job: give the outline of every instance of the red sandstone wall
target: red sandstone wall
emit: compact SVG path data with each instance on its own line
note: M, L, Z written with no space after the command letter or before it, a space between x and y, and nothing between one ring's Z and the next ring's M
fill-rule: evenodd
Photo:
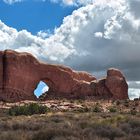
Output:
M110 69L107 74L107 78L103 80L96 80L96 78L90 74L89 74L85 72L78 72L74 71L68 67L57 65L53 65L41 63L32 56L31 54L27 53L18 53L14 51L10 50L7 50L3 52L1 50L0 55L0 90L0 100L11 101L30 100L34 100L36 99L33 93L37 85L40 80L46 82L49 87L48 96L47 94L46 98L52 97L67 98L84 98L88 96L99 97L105 98L103 97L112 98L124 99L128 98L128 86L124 77L122 73L118 70L114 69Z

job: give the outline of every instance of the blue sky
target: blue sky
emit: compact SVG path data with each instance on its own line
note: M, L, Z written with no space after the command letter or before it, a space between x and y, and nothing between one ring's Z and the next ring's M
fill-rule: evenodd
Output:
M45 2L39 1L35 1L29 0L25 2L21 2L12 4L8 4L4 2L1 0L0 3L0 20L9 26L10 26L17 29L18 31L24 29L25 29L32 33L33 34L35 34L41 30L48 30L48 29L52 32L55 27L59 27L62 23L64 17L71 14L73 10L77 8L78 7L70 6L61 6L60 3L53 3L48 0Z
M34 92L34 94L38 97L41 95L43 95L41 94L45 92L48 91L48 86L46 85L47 84L42 81L40 81L37 87Z
M85 71L90 72L98 78L104 77L108 68L112 67L120 69L125 75L129 85L129 96L132 98L140 96L140 57L140 0L0 0L0 50L11 49L22 52L23 51L31 53L40 60L49 63L61 64L69 66L76 70ZM36 94L39 94L44 86L42 83L39 88Z

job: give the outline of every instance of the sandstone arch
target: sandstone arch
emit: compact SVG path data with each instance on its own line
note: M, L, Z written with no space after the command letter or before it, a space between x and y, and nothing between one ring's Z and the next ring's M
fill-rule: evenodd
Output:
M68 67L57 65L45 64L40 62L31 55L32 54L26 53L19 53L11 50L7 50L5 51L0 51L0 100L9 101L11 102L23 100L36 100L36 98L34 94L33 93L39 81L44 81L49 87L49 96L55 97L76 98L84 98L87 96L91 96L98 95L96 92L100 91L98 90L94 91L91 85L92 81L94 81L97 79L93 76L85 72L78 72L74 71ZM128 98L128 92L127 94L128 86L123 75L118 71L113 69L114 70L110 70L117 73L112 73L111 77L111 72L107 74L107 79L105 79L104 89L107 89L109 95L111 95L111 98L119 98L121 99ZM118 85L116 84L114 88L113 85L110 84L111 82L111 78L118 83ZM117 91L118 87L116 86L120 86L119 91ZM105 93L102 93L102 97L103 97ZM97 82L97 84L99 83L101 82Z

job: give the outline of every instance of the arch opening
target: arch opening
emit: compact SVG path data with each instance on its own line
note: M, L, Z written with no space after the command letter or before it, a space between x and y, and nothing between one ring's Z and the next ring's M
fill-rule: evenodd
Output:
M44 93L48 91L49 91L49 87L45 82L41 81L40 81L37 86L38 87L34 90L34 94L38 99L39 97L40 96Z

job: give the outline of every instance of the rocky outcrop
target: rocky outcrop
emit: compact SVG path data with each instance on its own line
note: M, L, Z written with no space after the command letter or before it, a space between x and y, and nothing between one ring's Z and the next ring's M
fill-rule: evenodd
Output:
M103 98L108 99L106 98L121 99L128 99L128 85L126 81L124 76L123 75L120 71L116 69L111 68L107 71L107 75L106 78L92 81L91 84L91 88L95 90L94 91L95 95L99 98Z
M11 50L7 50L5 51L1 51L0 54L0 100L8 101L13 102L23 100L36 100L36 98L34 94L34 91L40 81L44 81L49 87L49 90L47 94L46 99L51 97L68 98L68 99L73 98L84 98L88 96L97 97L99 96L103 98L105 97L110 98L114 98L123 99L128 98L128 94L127 93L128 87L124 77L119 71L114 69L110 69L107 73L107 78L100 80L97 81L95 77L85 72L78 72L74 71L68 67L57 65L45 64L40 62L31 55L32 54L26 53L19 53Z
M109 90L111 94L112 92L113 97L116 99L124 99L128 98L128 84L126 82L125 78L121 72L119 70L115 69L109 69L107 72L107 77L105 83L106 86Z

